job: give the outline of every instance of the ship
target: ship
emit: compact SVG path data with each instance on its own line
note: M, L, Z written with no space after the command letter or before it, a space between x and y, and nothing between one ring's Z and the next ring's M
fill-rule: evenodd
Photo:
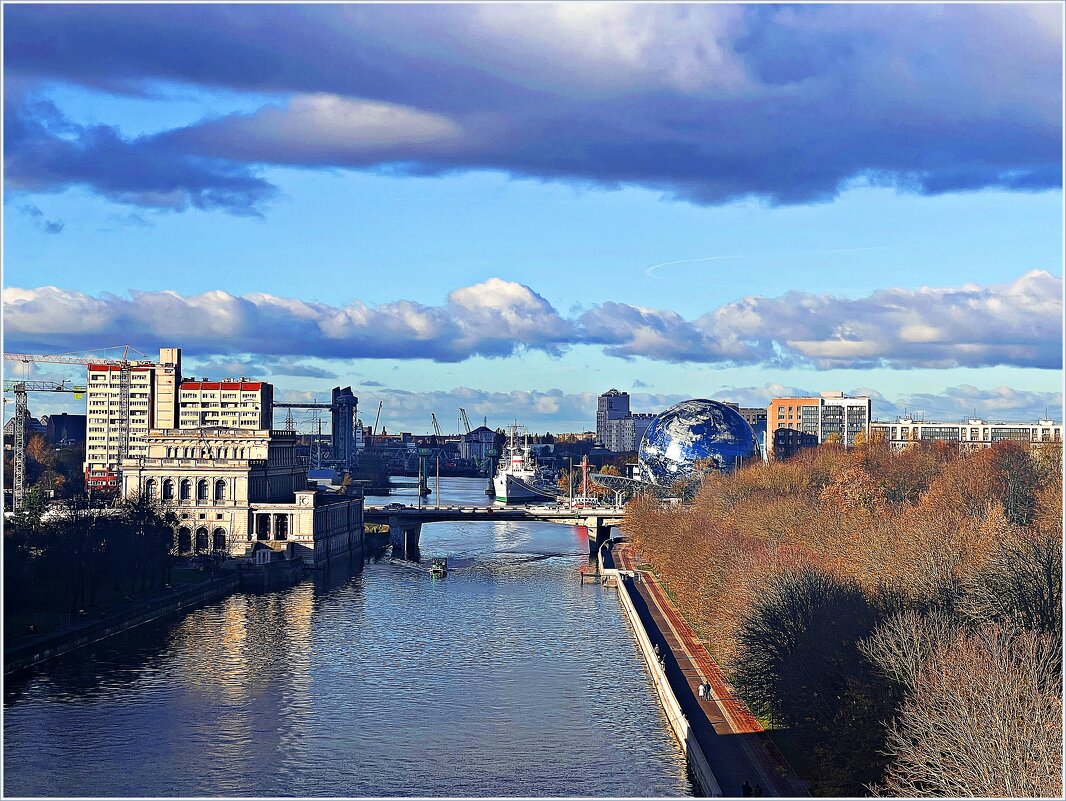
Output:
M497 502L509 504L517 504L548 500L556 501L557 489L553 486L543 483L540 478L535 458L528 442L528 433L520 439L520 426L516 423L510 427L510 436L504 447L493 481L494 496Z

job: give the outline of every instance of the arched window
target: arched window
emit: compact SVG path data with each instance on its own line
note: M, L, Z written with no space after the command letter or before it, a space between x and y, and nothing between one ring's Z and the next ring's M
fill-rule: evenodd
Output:
M179 553L187 553L191 548L191 533L189 529L185 527L178 528L178 547Z
M197 484L197 502L206 502L208 499L208 483L206 479L200 479Z
M191 500L191 482L187 479L183 479L180 484L180 501L187 502Z
M226 530L221 528L216 528L213 533L212 540L212 550L218 552L223 552L227 550L226 545Z
M163 501L173 501L174 497L174 487L172 479L165 479L162 484L162 497Z
M214 488L214 502L219 503L225 501L226 495L226 483L224 480L220 479L215 481Z
M208 532L206 528L198 528L196 532L195 547L196 551L199 552L208 550Z
M146 480L144 487L144 494L149 501L154 502L157 500L157 483L155 479L150 478Z

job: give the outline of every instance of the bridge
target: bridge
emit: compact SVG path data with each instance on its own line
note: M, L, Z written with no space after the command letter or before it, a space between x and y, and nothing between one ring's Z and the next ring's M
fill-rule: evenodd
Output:
M610 526L621 525L625 507L571 507L563 505L543 505L492 507L476 506L409 506L393 503L382 506L367 506L364 510L364 523L388 525L394 555L404 558L409 550L417 550L422 525L435 522L477 521L482 522L509 521L540 521L571 525L583 525L588 528L590 557L594 557L600 545L609 539Z

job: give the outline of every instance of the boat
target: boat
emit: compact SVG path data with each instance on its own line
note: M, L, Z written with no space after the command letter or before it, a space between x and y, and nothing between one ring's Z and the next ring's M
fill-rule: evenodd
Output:
M548 499L554 500L557 494L557 487L542 484L538 479L538 470L535 458L528 442L528 434L520 437L521 426L516 423L510 427L509 438L503 449L492 484L493 493L496 501L507 504L519 504Z
M438 577L444 577L447 573L447 558L438 558L433 560L430 570L431 575Z

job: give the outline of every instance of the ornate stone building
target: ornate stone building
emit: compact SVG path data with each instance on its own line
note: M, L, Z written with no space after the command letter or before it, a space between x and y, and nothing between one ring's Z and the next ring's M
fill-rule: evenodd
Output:
M309 564L318 565L363 549L363 502L361 496L319 492L307 488L307 465L296 459L294 432L264 429L204 428L191 430L153 429L146 436L146 454L122 461L123 493L128 496L145 495L174 511L178 518L177 541L180 552L223 551L235 556L242 555L253 542L261 542L278 550L288 550L301 556Z

